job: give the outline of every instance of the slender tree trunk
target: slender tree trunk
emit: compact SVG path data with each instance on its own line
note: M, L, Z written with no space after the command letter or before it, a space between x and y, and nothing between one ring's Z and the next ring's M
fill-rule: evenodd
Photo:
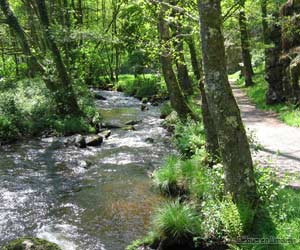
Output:
M176 58L176 64L177 68L178 80L180 84L182 89L187 96L189 96L193 94L193 88L191 80L188 73L188 70L184 54L184 48L183 39L180 37L179 37L177 42L175 42L175 47L176 51L178 54Z
M243 73L245 78L245 82L246 86L250 86L254 84L253 83L252 77L254 73L252 66L249 37L247 27L247 21L245 11L244 9L245 5L245 0L239 0L241 1L240 5L239 20L240 33L241 43L242 52L243 66Z
M217 134L213 119L210 113L209 109L203 81L201 78L202 74L202 61L200 64L197 57L196 49L194 41L192 37L188 37L188 39L186 39L187 45L188 43L191 59L192 65L195 77L199 82L199 86L202 102L201 108L202 112L202 117L204 128L206 140L206 150L208 153L213 159L213 160L219 157L219 146Z
M195 44L195 43L192 37L189 37L186 41L188 45L190 53L192 66L194 74L197 80L200 80L201 78L201 65L198 60L197 55Z
M59 89L59 93L55 93L62 98L60 103L58 103L58 107L60 111L63 115L70 114L78 115L81 114L79 106L75 95L72 86L70 78L64 63L62 59L60 51L55 41L50 29L50 23L46 7L45 0L36 0L40 20L44 29L44 37L48 44L50 50L52 54L53 60L54 60L60 83Z
M226 62L224 40L222 32L222 17L220 0L198 0L200 14L202 47L203 60L205 79L205 89L207 96L208 106L217 132L220 152L224 166L225 176L225 187L227 192L232 195L234 200L237 204L246 203L253 207L257 204L258 198L252 160L248 141L237 104L234 98L228 79L226 67Z
M261 0L261 7L262 21L263 37L264 44L268 44L268 29L267 12L267 6L268 0Z
M180 87L172 66L172 56L170 47L171 37L169 28L168 23L164 20L165 14L165 8L166 7L162 6L160 12L158 19L158 28L160 36L161 43L163 44L163 50L162 48L160 59L163 73L167 86L170 97L171 105L178 114L181 119L184 120L189 116L195 118L193 113L186 101L183 93Z
M186 96L189 96L193 94L193 86L190 78L189 75L184 53L184 41L183 37L184 31L182 26L183 16L181 13L177 13L176 11L172 10L171 15L172 16L174 20L172 24L170 26L172 30L173 34L172 33L174 42L173 42L175 50L175 59L177 70L178 81L180 85ZM175 6L178 4L178 1L171 0L171 1L167 2Z
M2 63L3 71L6 72L6 65L5 54L4 45L2 41L1 44L1 51ZM0 77L2 77L1 75Z

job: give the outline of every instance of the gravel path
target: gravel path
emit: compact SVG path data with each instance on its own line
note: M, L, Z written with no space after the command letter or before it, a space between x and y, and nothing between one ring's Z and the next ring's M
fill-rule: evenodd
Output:
M254 133L255 141L257 142L262 146L258 152L253 152L253 156L256 161L264 165L274 167L279 176L283 176L288 175L292 177L291 184L290 185L296 188L300 188L300 128L291 127L285 124L278 119L276 114L272 112L258 110L250 101L243 90L243 89L233 85L233 92L240 108L243 120L247 129Z

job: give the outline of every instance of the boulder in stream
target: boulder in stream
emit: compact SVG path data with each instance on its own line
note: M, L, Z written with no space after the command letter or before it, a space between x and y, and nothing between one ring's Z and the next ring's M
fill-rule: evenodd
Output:
M95 99L100 100L107 100L107 98L106 98L100 94L99 93L95 93L94 95Z
M107 123L101 123L101 128L108 129L120 129L121 127L121 126L113 124Z
M28 237L24 237L24 238L17 239L12 241L2 248L2 250L61 250L61 249L57 244L49 242L45 240L41 239Z
M86 148L87 144L85 138L81 135L77 135L76 134L74 143L76 147L82 148Z
M99 135L93 135L91 136L87 136L85 140L86 140L86 145L89 146L99 146L101 145L103 141L103 137Z
M108 139L111 135L111 130L103 130L105 131L101 131L101 132L97 134L100 136L106 139Z

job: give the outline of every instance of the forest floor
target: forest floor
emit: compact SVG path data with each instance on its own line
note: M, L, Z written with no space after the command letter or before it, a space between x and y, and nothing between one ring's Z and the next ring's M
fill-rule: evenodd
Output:
M279 177L289 176L288 184L295 188L300 189L300 128L290 127L279 120L276 113L271 111L264 111L260 110L250 101L242 87L232 84L233 92L240 108L243 121L248 131L253 137L258 150L254 150L253 153L254 160L260 165L274 168Z

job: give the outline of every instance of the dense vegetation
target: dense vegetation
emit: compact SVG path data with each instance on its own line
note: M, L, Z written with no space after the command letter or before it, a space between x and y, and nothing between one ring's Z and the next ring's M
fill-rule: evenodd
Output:
M173 140L178 150L178 155L170 156L164 166L153 172L153 183L162 194L170 199L154 213L149 235L133 243L128 249L133 250L143 246L161 250L168 249L266 249L270 246L280 249L296 249L296 244L243 244L248 237L264 239L298 239L300 212L297 205L299 199L296 191L286 188L266 166L255 166L252 159L249 142L230 84L230 80L245 88L246 92L259 108L276 111L284 122L294 126L300 126L299 110L300 44L299 29L300 2L296 0L253 0L196 0L76 0L30 0L24 1L0 0L0 49L1 57L0 80L0 145L13 142L21 138L96 133L101 130L101 110L97 110L94 103L95 95L91 88L121 91L139 99L145 104L161 105L161 118L165 118L164 126L173 133Z

